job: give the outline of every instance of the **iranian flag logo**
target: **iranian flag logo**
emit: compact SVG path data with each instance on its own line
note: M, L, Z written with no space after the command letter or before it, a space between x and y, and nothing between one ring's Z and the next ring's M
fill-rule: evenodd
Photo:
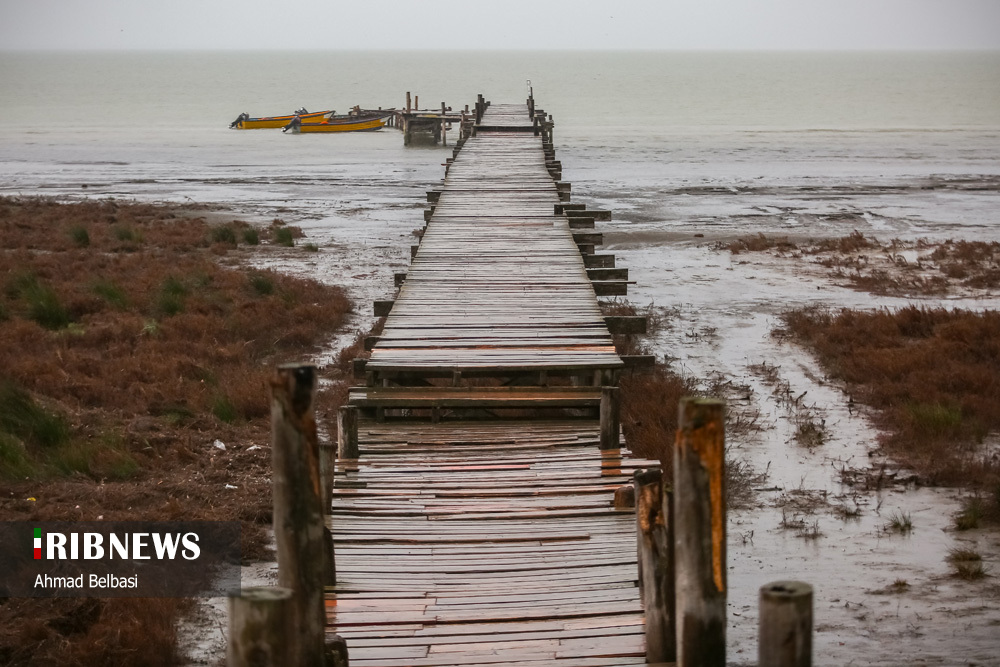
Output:
M42 532L40 528L34 528L34 559L42 559Z

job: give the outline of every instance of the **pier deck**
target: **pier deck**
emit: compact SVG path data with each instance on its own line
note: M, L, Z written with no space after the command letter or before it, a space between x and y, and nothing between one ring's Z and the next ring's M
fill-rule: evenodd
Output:
M591 419L539 421L360 422L358 459L338 460L330 523L335 544L338 584L327 592L327 620L348 643L351 666L513 665L578 667L645 664L644 622L637 581L635 513L613 509L614 490L631 481L634 469L655 466L656 462L630 459L624 449L605 447L608 422L619 443L617 416L603 424ZM617 370L622 367L567 217L555 212L561 193L546 165L546 152L525 105L492 105L451 163L419 247L365 368L369 386L351 389L350 403L363 409L433 407L436 420L441 409L515 407L604 409ZM496 379L508 386L467 384L468 377ZM433 386L432 379L452 378L452 387Z
M636 581L635 515L630 511L615 511L610 504L615 489L631 481L633 470L656 463L628 458L626 452L598 450L597 423L586 421L429 424L361 424L361 459L338 463L332 522L337 557L338 585L327 603L329 621L348 642L351 666L509 665L582 667L644 664L643 618Z
M466 375L509 376L516 372L539 371L585 376L597 369L615 370L623 365L616 353L566 216L554 214L554 205L560 202L556 184L546 169L541 140L532 133L483 130L466 142L447 172L442 191L409 270L366 367L377 381L384 378ZM526 105L492 105L482 120L491 127L532 128Z

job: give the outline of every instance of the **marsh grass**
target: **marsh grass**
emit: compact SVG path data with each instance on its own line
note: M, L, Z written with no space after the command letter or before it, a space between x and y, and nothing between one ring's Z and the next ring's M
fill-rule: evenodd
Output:
M949 550L946 560L951 564L953 576L965 580L978 580L987 576L980 554L972 549L959 547Z
M885 532L894 532L900 534L906 535L911 533L913 529L912 519L909 513L901 511L896 511L891 514L888 522L884 527Z
M1000 482L1000 463L981 452L980 446L987 434L1000 430L1000 341L1000 313L909 307L893 310L864 311L844 310L835 312L813 308L797 309L783 315L788 331L814 352L830 375L843 382L853 398L875 409L876 422L887 432L881 441L888 453L906 467L916 470L927 483L964 485L974 488L990 488Z
M136 520L240 520L244 558L267 557L266 525L271 521L269 482L269 381L274 364L308 357L345 322L350 305L341 289L274 273L222 267L217 261L220 251L238 253L225 243L213 244L207 222L164 207L106 201L61 205L44 199L0 199L0 347L0 520ZM151 666L177 664L176 617L190 600L142 600L0 599L0 663L20 664ZM31 303L48 299L59 306L59 317L41 316ZM74 241L74 227L87 230L88 245ZM209 446L215 437L228 443L225 452ZM44 286L55 298L34 299ZM254 286L254 273L265 279Z

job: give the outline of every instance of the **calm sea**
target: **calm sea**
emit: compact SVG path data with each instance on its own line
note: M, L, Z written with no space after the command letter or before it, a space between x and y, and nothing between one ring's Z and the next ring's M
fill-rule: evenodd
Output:
M236 132L226 127L241 112L274 116L304 106L311 110L403 106L407 90L418 96L422 107L465 106L480 93L495 101L523 101L530 81L539 105L555 117L557 151L576 194L615 208L619 223L654 228L749 228L810 224L822 212L843 213L890 231L934 228L937 223L968 225L982 232L995 224L1000 176L1000 54L996 53L477 53L7 53L0 54L0 194L39 194L227 203L245 211L269 216L272 209L317 219L345 202L387 212L419 203L426 185L441 178L444 149L403 147L400 133L289 136L277 131ZM894 190L917 198L885 200Z

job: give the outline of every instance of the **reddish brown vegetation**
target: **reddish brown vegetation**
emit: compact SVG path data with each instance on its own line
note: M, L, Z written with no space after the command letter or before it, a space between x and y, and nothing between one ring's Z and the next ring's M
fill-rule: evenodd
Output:
M853 397L876 409L877 418L889 434L883 439L886 450L900 462L915 469L930 483L970 485L975 488L990 488L1000 483L1000 464L982 455L979 446L987 435L1000 429L1000 312L977 312L909 307L894 311L863 312L847 310L834 313L813 309L797 310L787 314L785 319L792 333L811 347L832 376L845 382Z
M268 378L275 364L306 357L343 323L350 305L340 289L267 271L240 268L243 243L260 239L245 222L211 227L203 219L180 216L163 207L107 201L60 205L43 200L0 199L0 389L0 518L7 520L168 520L193 519L242 521L244 558L266 556L265 526L271 521ZM183 600L0 600L0 663L22 665L146 665L174 663L174 624Z
M774 250L779 254L794 252L796 257L807 255L818 257L817 263L834 271L835 275L848 281L855 288L882 295L941 295L956 287L978 290L1000 288L1000 242L948 241L937 244L922 240L912 241L894 240L884 243L855 231L848 236L803 242L796 245L784 237L769 237L763 234L738 239L727 244L718 244L717 249L727 249L733 254ZM909 262L900 253L914 249L920 253L917 260Z

